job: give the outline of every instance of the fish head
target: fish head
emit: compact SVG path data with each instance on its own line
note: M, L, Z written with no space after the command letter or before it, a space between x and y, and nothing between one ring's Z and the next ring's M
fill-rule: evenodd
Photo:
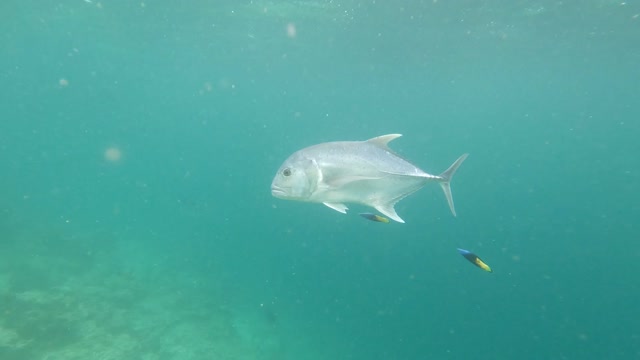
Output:
M316 161L297 153L287 159L278 170L271 184L271 192L274 197L291 200L308 201L317 188L318 183L321 178L320 172Z

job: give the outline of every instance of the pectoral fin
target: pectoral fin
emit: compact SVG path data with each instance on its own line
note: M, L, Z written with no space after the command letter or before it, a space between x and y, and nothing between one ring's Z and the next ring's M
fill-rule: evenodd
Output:
M324 202L323 204L330 208L342 213L346 214L346 212L348 209L348 208L345 204L339 203L334 203Z
M325 184L329 186L330 188L335 189L343 188L344 187L355 182L371 180L377 180L381 177L363 176L353 175L351 176L343 176L331 179L324 179Z

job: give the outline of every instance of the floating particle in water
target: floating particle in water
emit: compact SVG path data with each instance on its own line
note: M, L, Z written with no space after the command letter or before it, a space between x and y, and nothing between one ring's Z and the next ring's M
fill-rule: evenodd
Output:
M120 149L116 147L110 147L105 150L104 155L105 160L115 163L120 161L122 157L122 153Z
M58 83L60 87L67 87L69 85L69 81L65 78L60 78L62 79L59 79Z
M295 25L296 24L290 23L287 26L287 36L291 38L292 38L296 37L297 31Z

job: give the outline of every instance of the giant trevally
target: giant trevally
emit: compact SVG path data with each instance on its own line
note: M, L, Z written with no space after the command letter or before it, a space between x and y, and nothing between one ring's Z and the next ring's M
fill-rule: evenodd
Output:
M403 219L397 214L394 208L395 204L430 182L437 182L443 190L452 214L456 216L450 185L452 177L458 168L469 154L463 154L445 171L439 175L430 175L394 152L388 146L389 142L401 136L401 134L389 134L362 141L342 141L322 143L302 149L292 154L280 167L271 184L272 195L282 199L321 203L341 213L346 213L348 203L357 203L372 207L386 216L398 222L404 223Z

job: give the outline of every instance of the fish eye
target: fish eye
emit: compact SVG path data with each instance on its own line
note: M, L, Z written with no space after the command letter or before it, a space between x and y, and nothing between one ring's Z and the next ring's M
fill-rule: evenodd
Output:
M289 168L285 168L282 173L285 177L287 177L291 175L291 169Z

